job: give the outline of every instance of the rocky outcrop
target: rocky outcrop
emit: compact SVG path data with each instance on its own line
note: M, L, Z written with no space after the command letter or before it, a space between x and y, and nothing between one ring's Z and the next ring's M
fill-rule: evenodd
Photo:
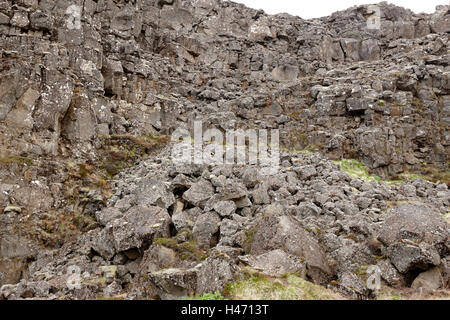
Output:
M434 14L419 14L385 3L378 3L380 28L372 28L373 6L356 6L324 18L307 20L285 14L269 15L226 0L138 1L4 1L0 3L0 299L51 298L84 298L173 299L225 289L245 268L278 278L288 272L337 289L355 298L373 297L376 292L367 287L367 266L377 266L384 285L432 289L448 286L449 264L448 222L440 216L449 213L448 168L450 134L449 6L439 6ZM194 120L202 120L203 129L279 129L281 148L279 173L266 175L258 165L176 165L170 161L172 146L167 136L184 129L191 131ZM419 179L392 184L345 172L331 159L358 158L372 173L389 180L411 172L423 174L432 182Z

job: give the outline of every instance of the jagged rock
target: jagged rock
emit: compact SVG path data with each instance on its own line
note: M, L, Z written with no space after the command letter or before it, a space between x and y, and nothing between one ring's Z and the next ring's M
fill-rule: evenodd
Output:
M101 225L105 226L113 220L121 218L123 215L121 211L116 208L110 207L97 211L95 214L97 220Z
M297 215L298 215L303 218L314 216L318 216L321 214L322 210L317 206L313 203L311 202L309 203L300 203L298 206L296 211Z
M339 286L342 291L353 296L354 297L358 299L365 299L369 297L371 293L369 289L366 286L355 274L351 273L346 273L340 277Z
M28 18L28 14L25 12L15 12L13 17L12 17L10 21L11 25L16 27L23 28L27 27L28 26L30 22Z
M219 245L228 246L232 246L232 247L236 246L241 247L244 245L246 238L245 233L243 232L241 227L237 221L229 219L223 219L220 226L220 240Z
M48 31L52 30L52 29L54 25L54 20L53 16L49 13L40 11L36 11L30 14L30 22L31 28L39 30L48 30Z
M268 193L268 188L265 182L257 186L252 193L252 203L257 205L258 204L270 204L271 199Z
M116 252L114 243L114 239L111 226L110 228L105 228L98 232L98 234L94 237L94 241L92 245L92 249L105 259L107 260L111 260L114 256Z
M449 32L450 30L450 15L448 12L448 7L444 6L438 6L438 8L437 12L433 15L431 19L430 26L433 32L439 33L440 32Z
M177 230L180 231L184 229L192 230L199 216L202 214L202 210L199 208L195 207L195 208L190 209L176 213L172 216L172 220Z
M152 206L148 207L136 206L127 211L122 218L111 221L108 225L112 228L112 235L116 251L124 251L135 248L140 248L144 242L151 242L154 237L166 238L170 237L170 231L169 227L170 221L170 217L167 211L159 207Z
M382 279L386 281L390 286L395 287L403 287L406 285L406 281L403 275L399 273L395 267L387 260L383 260L376 264L380 268L381 274Z
M370 39L362 41L360 49L359 54L362 60L367 61L372 61L377 60L381 58L381 50L379 46L378 41L374 39Z
M348 59L352 61L358 61L360 60L360 56L359 52L360 52L361 43L359 40L355 39L342 39L341 42L341 46L344 52L346 59Z
M144 206L158 206L162 208L167 209L173 205L175 201L174 195L170 192L168 184L151 179L146 179L139 184L139 192L137 195L137 204Z
M213 212L208 212L199 216L196 221L193 230L193 234L194 238L197 242L198 246L202 248L209 248L215 245L214 242L218 240L214 238L216 234L219 230L219 225L221 220L218 214Z
M409 271L417 269L426 270L431 266L438 266L440 263L440 257L438 251L434 247L422 242L419 246L413 242L408 242L404 241L402 242L397 242L390 245L388 249L388 255L390 260L400 273L406 273Z
M237 207L236 206L235 202L231 201L221 201L217 203L216 203L213 208L216 212L220 214L221 217L227 217L232 215L235 211Z
M274 217L267 216L258 224L258 228L253 237L253 241L251 247L251 255L259 255L277 249L281 249L290 254L297 256L305 261L307 270L307 275L319 283L325 283L332 277L333 273L329 266L324 253L318 242L306 231L303 228L299 222L293 218L288 216Z
M207 258L202 264L199 269L197 279L197 283L196 290L197 294L201 294L211 292L217 292L215 291L223 292L227 283L232 281L236 275L239 269L234 262L230 257L218 254Z
M199 207L204 208L206 201L213 196L215 191L213 185L208 181L203 179L198 182L192 185L190 189L186 191L183 195L183 199L187 201L193 205Z

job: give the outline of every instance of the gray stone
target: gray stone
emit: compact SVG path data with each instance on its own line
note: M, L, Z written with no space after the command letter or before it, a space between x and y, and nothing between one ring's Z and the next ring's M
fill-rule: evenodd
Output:
M218 214L212 212L208 212L199 216L196 221L194 226L193 231L194 238L200 248L206 248L208 249L215 245L214 240L218 241L214 237L219 230L219 225L221 220Z
M445 221L440 213L424 205L403 204L390 210L387 215L383 227L378 235L379 240L386 245L389 245L399 239L407 239L426 242L432 245L445 244L448 239L448 225Z
M418 289L432 290L436 290L442 287L443 283L443 280L440 269L436 267L433 268L420 274L417 277L413 282L411 286L411 288Z
M170 221L170 217L167 210L155 206L147 207L136 206L127 211L122 218L111 221L108 225L112 227L112 234L116 251L123 251L135 248L139 248L146 242L151 243L154 237L166 238L170 237L170 232L169 227Z
M192 187L183 194L183 199L196 206L203 208L208 200L214 195L215 190L211 183L207 180L201 179L200 181L192 185Z
M288 273L293 273L306 276L306 267L302 262L299 257L292 255L288 254L282 250L278 249L256 256L252 256L254 255L240 257L240 260L255 269L258 270L267 275L275 277L280 277Z
M402 242L397 242L389 246L388 251L388 255L390 260L400 273L406 273L409 271L417 269L426 270L431 266L438 266L440 263L440 258L439 254L435 248L425 243L421 243L420 245L405 240Z
M293 218L288 216L275 217L267 216L259 223L257 230L254 235L251 250L251 255L259 255L277 249L281 249L290 254L297 256L305 260L307 271L307 275L319 283L326 283L331 278L333 273L330 268L323 250L317 241L306 231L303 228L299 222Z
M172 220L174 224L177 231L181 231L183 229L192 230L198 218L202 213L201 209L196 207L196 208L189 209L178 213L176 213L172 216Z
M236 265L231 258L223 255L214 255L209 257L204 261L199 269L197 280L197 286L196 290L197 294L201 294L219 291L223 293L225 288L226 284L233 281L239 269Z
M221 201L217 203L216 203L213 208L216 212L220 214L221 217L228 217L232 215L235 211L237 208L235 202L231 201Z
M28 18L28 14L26 12L22 12L16 11L10 21L10 24L13 26L21 28L24 28L28 26L30 22Z

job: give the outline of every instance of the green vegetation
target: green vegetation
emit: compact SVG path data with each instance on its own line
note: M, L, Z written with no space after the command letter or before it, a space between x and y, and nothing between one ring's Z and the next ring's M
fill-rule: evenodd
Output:
M402 173L395 176L391 178L392 179L386 182L391 183L400 183L404 181L409 181L413 180L418 179L426 180L435 183L439 182L444 183L450 186L450 171L437 168L433 166L429 165L424 167L420 170L420 174L407 172Z
M82 233L94 229L99 226L97 222L93 217L87 216L77 212L67 214L60 212L48 212L40 215L38 225L38 237L45 245L58 247Z
M183 298L183 300L222 300L226 300L219 291L217 291L213 293L204 293L204 294L200 296L188 297Z
M392 294L394 295L381 295L377 297L377 300L403 300L403 299L402 295L398 294L400 295Z
M349 174L350 176L362 179L362 180L369 181L373 180L378 181L380 180L380 177L369 173L369 169L362 163L356 160L352 159L345 159L338 161L333 161L336 163L340 165L341 170Z
M157 245L161 245L171 249L177 252L183 260L187 260L202 261L206 259L208 255L208 253L198 248L196 241L192 240L181 243L178 243L175 239L163 238L158 238L153 241L153 244Z
M228 284L225 291L225 297L234 300L324 300L343 299L337 293L320 286L307 281L293 274L288 274L280 278L275 278L267 277L259 274L249 273L243 275L239 281Z
M170 136L157 136L153 135L143 136L136 136L125 134L121 135L117 135L105 136L101 138L101 155L102 161L100 168L106 171L109 176L112 176L116 174L120 171L133 165L138 159L146 157L154 151L168 144L170 140Z

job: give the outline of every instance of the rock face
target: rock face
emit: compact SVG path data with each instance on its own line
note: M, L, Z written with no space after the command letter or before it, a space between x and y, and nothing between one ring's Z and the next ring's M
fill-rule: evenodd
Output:
M417 269L427 270L431 266L436 266L440 265L440 256L445 257L449 252L449 236L448 225L443 218L441 214L425 206L411 205L405 204L391 210L378 237L378 239L388 247L388 254L395 267L402 273Z
M319 283L325 283L331 279L333 274L326 260L325 254L316 239L310 236L308 232L304 230L300 223L293 218L288 216L274 217L263 217L260 225L255 233L251 249L251 254L258 255L277 249L282 249L286 252L296 256L306 263L307 275Z
M419 14L385 3L379 3L380 15L373 22L373 7L357 6L320 19L306 20L286 14L269 15L233 2L216 0L80 1L1 1L0 9L0 299L50 298L88 299L102 297L136 299L172 299L219 290L239 278L243 269L278 277L290 272L361 299L373 296L362 269L378 265L384 285L436 290L438 274L443 278L441 288L448 287L450 270L448 163L450 136L449 6L439 6L434 14ZM196 120L202 121L202 134L206 136L213 127L219 130L279 129L280 151L279 172L267 174L258 164L201 164L196 153L192 164L174 163L172 133L192 132ZM393 184L369 179L366 169L382 178L397 180L414 171L431 181L416 178ZM349 167L331 162L345 158L358 159L363 163ZM202 147L214 147L211 141Z

